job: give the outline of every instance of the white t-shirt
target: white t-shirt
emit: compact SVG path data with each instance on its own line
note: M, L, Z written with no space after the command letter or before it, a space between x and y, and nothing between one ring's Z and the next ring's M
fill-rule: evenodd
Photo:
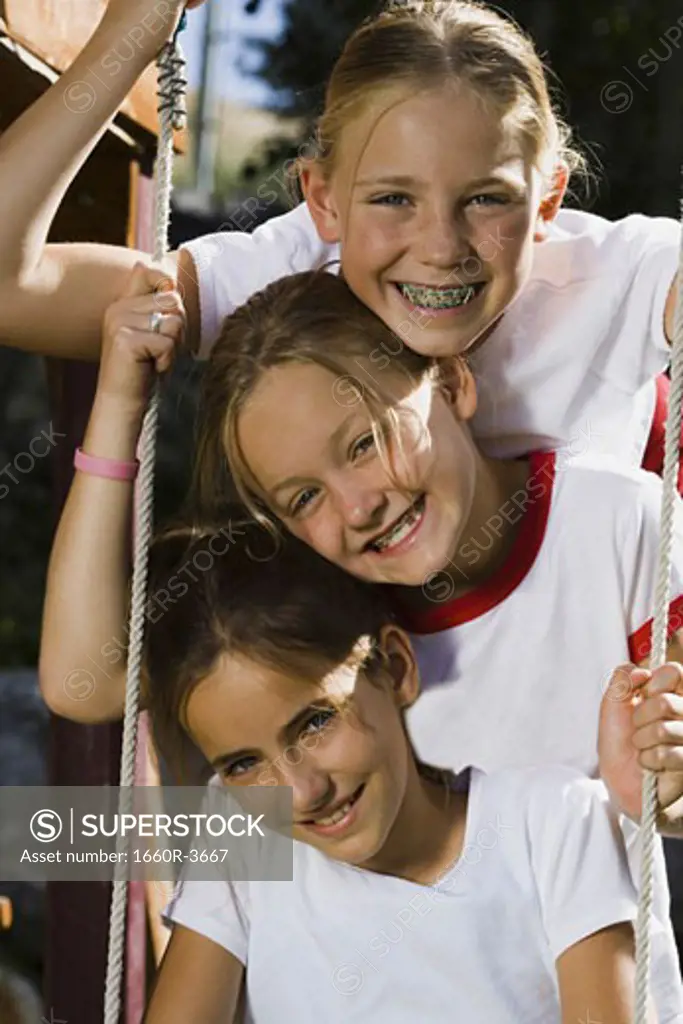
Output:
M635 919L636 897L603 786L567 768L556 766L494 773L472 772L463 852L455 865L430 887L335 862L306 844L295 843L293 882L187 882L169 908L167 917L217 942L247 966L247 1024L353 1024L441 1024L448 1020L484 1024L561 1024L555 960L569 947L605 926Z
M407 715L409 731L418 755L427 762L457 771L472 763L486 771L531 764L562 763L596 776L599 707L611 673L621 662L642 662L649 657L658 553L661 480L653 474L624 466L607 457L564 458L557 453L532 454L528 484L500 514L520 524L516 544L499 570L469 594L450 600L446 579L437 578L428 586L434 605L421 616L403 616L403 624L410 629L421 675L423 693ZM657 997L660 1022L683 1019L683 995L669 912L668 890L662 848L657 843L657 932L653 940L653 987ZM671 627L683 628L683 504L678 502L673 557ZM497 524L490 522L460 550L472 560L488 545ZM639 880L637 832L631 821L623 822L633 878Z
M655 397L653 378L667 366L669 354L664 332L664 311L667 294L677 268L680 228L675 220L632 215L615 223L585 212L561 210L543 242L535 243L531 278L496 328L470 360L478 380L479 408L472 427L486 452L506 458L538 449L568 447L573 455L606 451L640 466L652 419ZM197 267L200 297L202 342L199 357L208 356L224 317L271 282L292 273L321 268L332 261L338 270L339 248L321 242L305 203L290 212L267 222L252 233L228 232L205 236L185 244Z

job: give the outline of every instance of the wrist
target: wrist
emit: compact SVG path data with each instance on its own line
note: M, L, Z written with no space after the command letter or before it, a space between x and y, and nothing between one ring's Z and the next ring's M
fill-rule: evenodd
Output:
M145 406L134 403L129 404L109 396L97 395L93 405L88 425L82 445L84 451L96 457L130 461L136 457L137 446L145 413Z
M151 3L146 0L140 0L135 11L129 12L126 17L110 7L106 9L96 33L97 42L110 51L125 52L138 75L154 60L166 42L171 39L180 16L177 3ZM110 52L112 65L117 60L116 53ZM124 51L120 49L123 44Z

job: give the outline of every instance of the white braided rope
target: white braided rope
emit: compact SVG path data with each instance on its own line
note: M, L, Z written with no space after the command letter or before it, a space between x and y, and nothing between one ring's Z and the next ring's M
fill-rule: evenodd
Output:
M682 236L679 266L674 334L672 347L671 383L665 441L659 558L652 637L651 668L657 668L666 662L668 630L668 613L671 596L671 564L680 452L681 420L681 409L683 401L683 240ZM636 934L636 972L634 1024L647 1024L647 1014L650 968L650 924L653 902L654 864L658 805L657 792L657 773L647 770L643 775L642 810L640 830L641 858L640 890Z
M119 814L131 813L133 806L141 673L142 669L149 552L153 528L154 475L160 392L157 381L144 419L140 440L141 460L136 490L134 551L129 642L120 774ZM175 37L173 42L166 45L157 60L161 92L165 84L171 95L162 96L159 108L160 125L155 172L154 259L159 264L168 252L168 232L171 210L174 128L178 127L179 89L176 73L183 63L179 45ZM127 899L126 862L129 857L117 857L110 912L109 939L104 1006L104 1024L119 1024L125 946ZM128 837L118 837L117 853L128 853Z

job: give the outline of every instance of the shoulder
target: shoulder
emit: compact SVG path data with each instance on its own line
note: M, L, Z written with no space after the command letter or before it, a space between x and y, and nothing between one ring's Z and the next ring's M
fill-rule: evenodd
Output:
M567 764L543 764L501 768L490 773L477 771L474 777L479 788L480 796L488 804L496 804L502 809L507 809L509 814L518 818L528 818L530 814L556 813L563 808L589 807L596 802L602 804L608 800L607 790L600 781L591 779L582 772Z
M607 252L614 250L615 254L625 245L637 248L677 245L680 240L680 226L677 220L665 217L652 217L637 213L615 220L611 220L584 211L564 209L560 210L549 231L549 242L570 243L588 250Z
M553 503L555 513L565 515L569 507L576 513L583 508L590 517L602 513L609 518L618 512L627 513L629 522L644 517L659 516L662 492L662 481L657 475L634 466L607 454L589 452L576 456L560 451L555 454ZM586 443L590 444L591 439L587 436Z
M500 769L488 775L479 774L479 808L489 822L495 816L498 836L510 835L509 853L510 859L531 863L536 862L539 855L552 858L554 852L571 836L575 843L580 844L581 838L596 833L608 836L616 825L617 817L610 802L608 791L601 780L592 779L576 768L563 764L545 764Z
M311 269L310 263L321 264L328 258L332 258L334 247L328 245L320 239L306 204L302 203L284 214L271 218L251 231L239 230L229 221L218 231L186 242L181 248L190 253L198 273L220 269L221 261L229 260L241 252L249 252L258 248L264 260L270 257L280 265L290 260L293 270L298 268L300 260L303 269Z
M535 245L533 278L559 285L617 275L635 274L642 262L651 258L668 261L675 260L680 242L680 227L677 221L663 217L650 217L640 214L633 214L614 221L587 212L574 210L561 210L549 228L547 239Z

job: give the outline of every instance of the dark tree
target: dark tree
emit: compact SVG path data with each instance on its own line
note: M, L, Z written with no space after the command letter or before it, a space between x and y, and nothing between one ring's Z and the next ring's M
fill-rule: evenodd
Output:
M614 217L636 210L646 213L676 214L683 149L679 127L683 104L683 17L678 0L578 0L574 3L552 3L547 0L503 0L495 6L511 15L534 39L550 70L556 102L577 132L600 184L592 199L596 211ZM278 93L277 110L305 119L304 137L309 138L312 122L321 109L325 82L346 38L361 21L385 5L370 0L288 0L282 37L272 43L262 44L262 76ZM297 146L275 139L262 158L269 169L293 155Z

